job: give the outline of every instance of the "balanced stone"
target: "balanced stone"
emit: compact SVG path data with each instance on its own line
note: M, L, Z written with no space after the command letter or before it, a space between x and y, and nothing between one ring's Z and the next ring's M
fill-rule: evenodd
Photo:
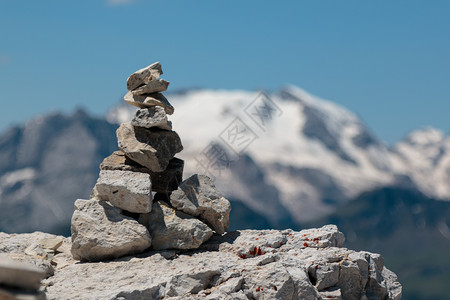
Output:
M124 123L117 129L118 146L125 154L129 158L155 172L159 172L164 171L175 154L183 150L180 138L176 132L156 129L153 128L149 129L131 126L131 123Z
M167 115L163 107L159 106L154 106L150 107L137 110L134 117L131 122L132 125L135 126L147 128L157 127L166 130L172 130L172 123L168 120Z
M152 246L154 250L175 249L195 249L197 248L211 237L213 233L211 229L205 224L199 220L189 215L169 207L166 203L161 201L153 203L152 212L148 215L149 221L149 230L152 237Z
M75 202L75 211L72 218L71 228L72 234L72 245L71 252L74 259L85 261L96 261L124 256L142 252L151 246L151 238L145 226L141 225L134 219L121 214L121 210L112 206L108 203L104 201L90 200L82 200L80 199Z
M169 161L167 168L161 172L153 172L130 159L121 151L116 151L104 159L100 166L100 170L117 170L137 172L150 174L152 186L152 191L155 192L167 193L177 189L182 180L182 177L184 165L184 161L175 157Z
M170 83L171 82L166 81L162 79L157 80L151 81L146 84L139 87L131 91L135 95L137 95L148 94L153 93L166 91Z
M151 211L152 201L152 182L149 174L136 172L115 170L101 170L99 177L93 191L92 198L102 201L109 201L113 206L135 213L146 213Z
M221 234L225 233L228 229L229 225L229 216L231 209L230 202L221 195L212 182L210 178L204 175L198 175L196 174L181 183L178 189L171 194L170 201L173 207L193 216L198 217L210 226L216 233Z
M130 92L131 91L142 85L146 84L152 81L159 79L159 77L163 74L160 62L156 62L152 64L133 73L127 80L127 88Z
M137 163L129 158L121 151L114 151L110 156L106 157L100 165L100 170L115 170L130 171L135 172L150 173L149 169ZM154 183L152 180L152 186Z
M155 106L159 106L163 107L166 113L170 115L174 114L174 108L164 96L163 94L159 93L155 93L139 95L134 95L131 91L124 95L124 101L131 105L136 107L143 108Z
M13 287L21 289L30 290L35 290L39 289L41 280L46 276L45 272L33 265L28 263L16 261L8 258L4 256L0 256L0 285L5 286Z

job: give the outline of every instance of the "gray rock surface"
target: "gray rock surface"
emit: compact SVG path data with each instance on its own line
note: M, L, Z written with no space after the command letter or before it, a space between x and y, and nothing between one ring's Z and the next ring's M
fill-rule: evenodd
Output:
M147 213L151 211L152 203L152 185L150 175L145 173L117 170L101 170L99 176L98 180L93 190L91 199L96 199L102 201L108 201L115 207L135 213Z
M182 151L183 147L180 139L177 133L173 131L160 130L156 129L147 129L133 126L129 123L123 123L117 130L118 147L125 153L125 155L139 164L146 167L154 172L159 172L164 171L175 154Z
M124 97L124 101L131 105L136 107L143 108L157 106L163 107L166 113L167 114L172 115L174 112L174 108L164 96L164 95L160 93L156 93L139 95L135 95L131 92L128 92Z
M54 262L54 256L57 252L45 247L51 245L48 240L58 241L54 247L59 244L59 240L67 243L68 239L61 236L55 236L50 234L39 232L35 232L31 234L6 234L0 232L0 256L20 262L23 262L31 264L35 266L45 273L46 277L54 275L54 270L53 265L57 263ZM43 256L37 256L36 252L28 254L30 249L37 249L39 253L43 254ZM61 247L60 245L57 249Z
M126 157L122 151L115 151L114 153L104 159L100 166L100 170L117 170L137 172L150 174L152 185L152 191L155 192L167 193L176 190L182 181L182 177L184 165L184 161L175 157L169 161L167 168L161 172L153 172L130 159Z
M127 80L127 89L130 91L135 89L140 86L148 83L155 80L159 79L159 77L163 74L160 62L156 62L152 64L135 72L131 75L129 77Z
M151 238L146 228L133 219L122 215L120 209L111 206L108 202L93 200L82 200L80 199L75 202L75 211L72 218L71 231L72 229L72 242L71 253L75 259L85 261L95 261L113 258L139 253L150 247L151 243Z
M213 235L212 230L205 224L192 216L176 210L170 207L162 201L154 202L152 210L148 217L148 227L150 234L152 237L152 246L154 250L175 249L196 249Z
M0 255L0 285L5 285L10 287L28 290L39 290L41 280L47 275L41 269L37 267L32 264L26 262L14 260L4 255Z
M136 111L135 115L131 121L131 125L135 126L148 128L157 127L166 130L172 130L172 123L167 119L167 115L163 107L159 106L151 106L153 107L143 108Z
M178 189L171 194L170 199L171 205L177 209L193 216L198 217L212 228L216 233L221 234L225 233L228 229L229 225L229 216L231 209L230 202L222 196L213 183L210 178L204 175L199 175L195 174L190 177L181 183Z
M162 79L157 80L151 81L131 91L133 94L138 95L147 94L166 91L170 83L169 82Z
M58 262L53 276L42 281L48 299L218 299L304 299L308 300L325 299L378 299L397 300L401 298L401 287L395 275L385 267L380 255L366 252L357 252L342 248L343 236L335 226L327 226L322 228L297 232L290 230L279 231L275 230L246 230L228 233L222 236L216 234L196 251L151 251L135 257L128 257L100 263L77 263L70 255L70 239L65 240L54 260ZM262 248L269 251L244 257L239 253L244 248ZM358 268L357 272L340 272L334 266L342 264ZM26 243L14 248L26 249L27 245L26 239L10 238L15 244ZM369 283L364 286L358 284L354 286L345 285L355 279ZM370 283L376 272L380 276L376 280L378 288L374 289L369 286L376 286ZM346 289L349 295L361 295L361 298L343 297L342 291ZM317 247L303 246L311 242L315 243ZM326 288L325 280L334 286ZM3 235L3 241L8 241Z

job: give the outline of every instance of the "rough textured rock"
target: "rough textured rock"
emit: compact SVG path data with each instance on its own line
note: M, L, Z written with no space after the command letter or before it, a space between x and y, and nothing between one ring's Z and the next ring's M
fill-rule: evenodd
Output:
M60 241L65 241L69 239L60 236L56 236L49 234L40 232L36 232L31 234L13 234L9 235L4 233L0 233L0 255L16 261L29 263L39 268L43 273L44 271L46 277L54 275L54 269L52 264L55 264L54 259L54 255L57 253L51 249L44 248L48 245L47 240ZM36 252L30 253L30 249L36 249L44 256L37 256Z
M207 225L195 218L182 212L177 211L161 201L153 203L152 211L148 217L148 223L150 234L152 237L152 246L154 250L173 249L194 249L198 247L212 236L212 231Z
M133 90L132 91L133 94L138 95L147 94L166 91L170 83L167 81L161 79L157 80L151 81Z
M125 155L139 164L146 167L154 172L160 172L164 171L175 154L182 151L183 147L180 139L177 133L173 131L160 130L156 129L147 129L133 126L129 123L123 123L117 130L118 146L125 154Z
M174 112L174 108L164 96L164 95L160 93L156 93L139 95L135 95L131 92L128 92L124 97L124 101L131 105L136 107L143 108L157 106L163 107L166 113L167 114L172 115Z
M167 193L176 190L182 181L182 177L184 165L184 161L175 157L169 161L169 164L165 170L161 172L152 172L147 168L142 166L125 156L125 154L121 151L115 151L113 154L104 159L100 166L100 170L117 170L137 172L147 173L150 174L152 185L152 191L155 192Z
M93 190L91 198L103 201L108 201L115 207L135 213L147 213L151 211L152 203L152 185L150 175L145 173L127 171L113 170L101 170L99 176L98 180Z
M135 72L131 75L129 77L127 80L127 89L130 91L135 89L140 86L148 83L155 80L159 79L159 77L163 74L160 62L156 62L152 64Z
M228 229L229 225L229 216L231 209L230 202L221 195L221 194L216 188L210 178L204 175L194 175L181 183L178 189L171 194L170 198L170 202L175 208L193 216L198 217L211 227L216 233L221 234L225 233Z
M335 226L327 226L322 228L297 232L290 230L265 230L261 231L249 230L228 233L222 236L216 234L196 251L151 251L135 257L129 257L101 263L77 263L70 256L70 240L65 240L61 250L54 258L59 263L55 268L55 275L43 281L43 285L49 299L218 299L296 299L300 300L335 299L374 299L399 300L401 296L401 287L396 276L385 267L380 255L366 252L357 252L342 248L343 236ZM336 264L353 265L358 268L358 273L334 271ZM366 286L357 285L345 287L339 284L353 281L355 274L358 279L367 282ZM244 248L257 249L255 254L244 258L239 251ZM362 295L361 298L344 298L341 292L345 289L352 295ZM376 272L379 277L376 281L379 288L371 288L370 282ZM319 290L323 286L325 278L333 286ZM259 246L269 251L258 253ZM305 244L315 244L314 248Z
M151 238L146 228L133 219L122 215L120 209L113 207L108 203L104 201L90 200L82 200L80 199L75 202L75 211L72 218L71 231L72 229L72 246L71 251L74 258L78 260L87 261L94 261L108 259L141 252L150 247L151 243Z
M47 275L39 268L30 263L13 260L8 257L4 255L0 255L0 285L5 285L10 287L28 290L39 290L41 280Z
M167 115L164 109L160 106L152 106L152 107L140 109L136 111L135 115L131 122L131 125L135 126L148 128L157 127L166 130L172 130L172 123L167 119Z

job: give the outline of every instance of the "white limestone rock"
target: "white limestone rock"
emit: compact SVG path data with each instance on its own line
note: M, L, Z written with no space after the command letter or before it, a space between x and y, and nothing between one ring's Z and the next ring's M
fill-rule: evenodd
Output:
M173 192L170 197L170 204L177 209L193 216L198 217L213 229L216 233L221 234L225 233L228 229L229 225L229 215L231 210L231 206L229 201L221 195L209 177L195 174L190 177L181 183L178 189Z
M160 130L152 128L150 129L132 126L131 123L123 123L117 130L118 146L127 157L141 165L146 167L153 172L163 172L168 166L170 161L176 153L182 151L183 147L180 139L178 135L175 131Z
M166 130L172 130L172 123L168 120L167 115L163 107L159 106L151 106L153 107L144 108L137 110L131 122L131 125L140 127L149 128L155 127L160 128Z
M167 115L172 115L174 112L174 108L165 97L163 94L159 93L144 94L140 95L136 95L129 91L124 97L124 101L131 105L139 108L143 108L157 106L163 107Z
M109 201L114 206L133 213L147 213L151 211L152 203L152 185L150 175L145 173L116 170L101 170L96 184L93 190L91 198L102 201Z
M157 80L151 81L131 91L134 95L151 94L149 93L161 92L166 91L170 83L169 82L162 79Z
M152 64L135 72L131 75L129 77L127 80L127 88L130 92L131 91L142 85L146 84L152 81L154 81L160 78L160 77L163 73L160 62L156 62Z
M151 238L146 228L133 219L125 216L121 214L121 210L112 206L107 202L94 200L82 200L80 199L75 202L75 210L72 219L71 227L72 235L72 243L71 252L75 260L88 261L97 261L114 258L139 253L150 247L151 243Z
M179 185L182 181L182 177L184 165L184 161L175 157L170 160L166 169L161 172L154 172L126 157L122 151L116 151L104 159L100 166L100 170L117 170L137 172L150 174L152 187L151 186L152 192L169 193L177 189Z
M213 235L212 230L205 224L199 220L189 215L172 208L162 201L154 202L152 210L148 217L148 226L150 234L152 237L152 246L154 250L175 249L196 249Z
M401 298L401 287L396 275L386 268L380 255L367 252L357 252L341 247L342 235L334 225L325 227L297 232L290 230L245 230L213 236L196 250L150 251L136 257L126 257L103 263L78 263L70 257L70 239L65 239L54 259L58 263L55 267L55 274L42 282L49 299L207 299L211 300L232 299L302 299L309 300L326 299L376 299L397 300ZM27 240L38 240L39 233L23 235L9 235L0 233L0 251L4 243L6 249L25 249L28 245ZM257 247L268 250L244 257L239 253L240 249ZM345 265L351 272L336 273L335 265ZM367 284L349 285L355 278ZM315 247L302 245L311 242L316 243ZM362 295L357 298L351 295Z

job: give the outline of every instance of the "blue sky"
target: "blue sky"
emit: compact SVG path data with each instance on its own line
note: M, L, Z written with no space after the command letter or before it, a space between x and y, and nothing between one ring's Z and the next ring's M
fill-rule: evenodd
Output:
M450 0L423 1L412 0L382 1L195 1L93 0L69 1L54 0L40 1L0 0L0 132L10 125L49 111L69 111L81 106L98 115L105 113L111 106L115 105L126 90L125 81L132 72L157 60L162 62L165 78L171 82L170 90L193 87L254 90L259 89L275 90L287 83L297 85L314 94L334 101L357 113L379 137L391 143L401 138L409 131L423 126L434 126L446 132L450 129Z

